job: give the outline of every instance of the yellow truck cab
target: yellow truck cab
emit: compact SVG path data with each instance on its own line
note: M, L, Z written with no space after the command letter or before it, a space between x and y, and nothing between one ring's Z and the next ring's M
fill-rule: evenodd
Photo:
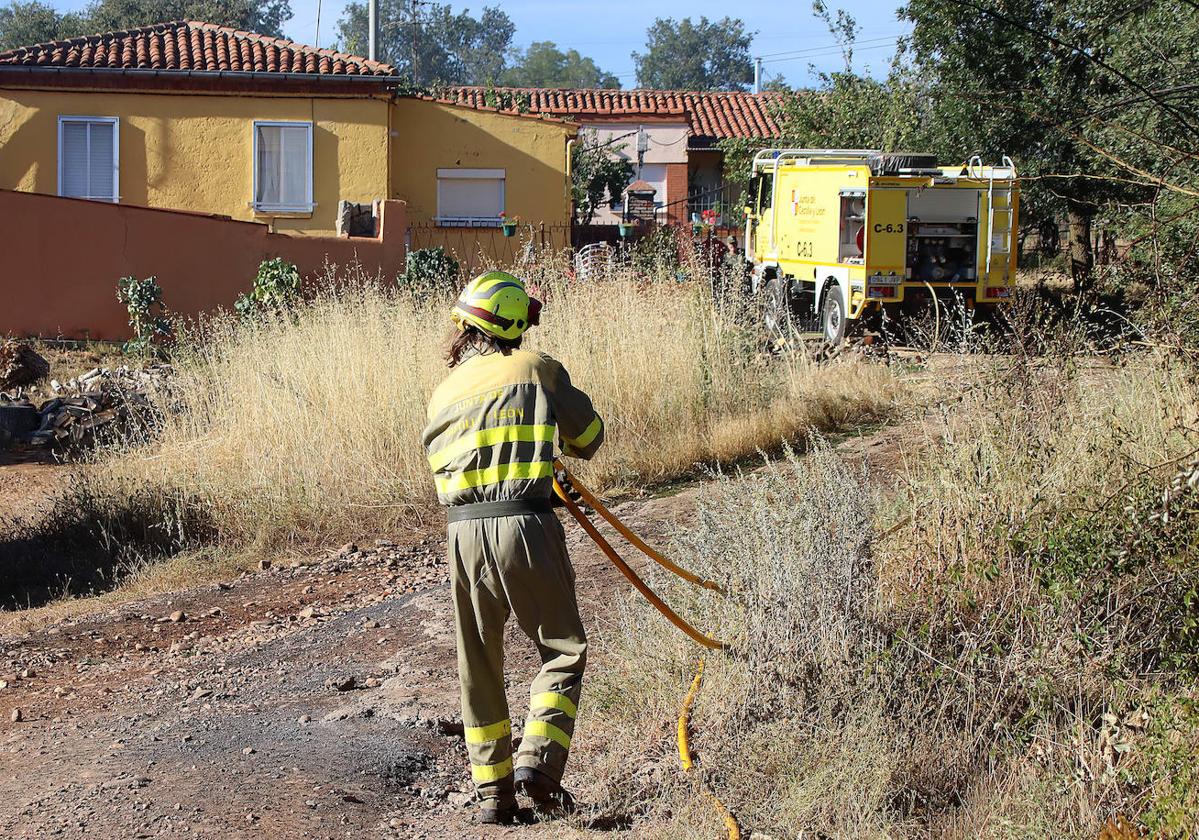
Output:
M999 166L983 165L978 156L959 166L939 166L931 155L858 150L808 149L763 149L754 157L745 239L754 293L766 298L768 326L777 330L792 324L802 330L819 328L828 343L840 343L850 328L876 316L899 320L902 314L933 300L943 304L955 296L968 307L989 308L1008 300L1016 275L1015 251L1019 194L1015 166L1006 155Z

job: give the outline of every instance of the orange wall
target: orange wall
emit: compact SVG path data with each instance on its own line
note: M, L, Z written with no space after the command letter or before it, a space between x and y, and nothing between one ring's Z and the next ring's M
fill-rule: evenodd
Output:
M335 238L270 233L266 225L204 215L0 190L0 334L121 340L130 336L126 313L115 297L117 279L125 275L156 276L164 291L163 301L174 314L193 316L220 306L231 307L237 295L248 290L261 260L279 256L295 263L309 280L320 273L326 261L343 266L358 261L367 274L393 278L404 269L405 204L400 201L384 201L379 238Z

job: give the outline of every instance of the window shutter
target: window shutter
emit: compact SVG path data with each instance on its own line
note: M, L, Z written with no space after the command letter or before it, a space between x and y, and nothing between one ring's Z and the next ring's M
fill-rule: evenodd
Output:
M62 171L61 179L62 183L61 191L64 196L77 197L84 197L88 195L88 123L80 121L64 121L62 125L62 148L60 152Z
M439 178L439 204L438 215L447 218L464 218L498 220L499 213L504 210L503 201L503 180L496 178L455 178Z
M115 125L111 123L92 122L85 125L89 134L89 161L87 185L87 196L93 198L115 198L114 179L114 133Z
M64 196L113 201L117 199L116 142L117 122L109 119L74 118L60 120L60 144L59 155L60 177L60 194Z

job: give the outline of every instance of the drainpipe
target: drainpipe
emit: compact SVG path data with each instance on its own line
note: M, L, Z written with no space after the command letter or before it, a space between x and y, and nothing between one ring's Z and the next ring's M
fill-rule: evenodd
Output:
M569 138L566 144L566 159L565 163L566 177L566 206L568 214L568 222L572 232L575 221L575 209L573 206L573 178L572 155L573 146L577 142L577 138Z
M754 71L753 94L761 94L761 84L762 58L759 57L754 59ZM377 0L371 0L372 4Z

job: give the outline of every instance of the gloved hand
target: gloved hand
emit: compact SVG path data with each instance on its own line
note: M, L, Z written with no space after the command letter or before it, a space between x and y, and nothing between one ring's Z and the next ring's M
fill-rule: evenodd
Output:
M568 472L564 469L556 469L554 473L555 480L562 488L570 499L584 511L588 511L589 509L582 497L573 486L570 480ZM555 492L554 499L557 504L563 504Z

